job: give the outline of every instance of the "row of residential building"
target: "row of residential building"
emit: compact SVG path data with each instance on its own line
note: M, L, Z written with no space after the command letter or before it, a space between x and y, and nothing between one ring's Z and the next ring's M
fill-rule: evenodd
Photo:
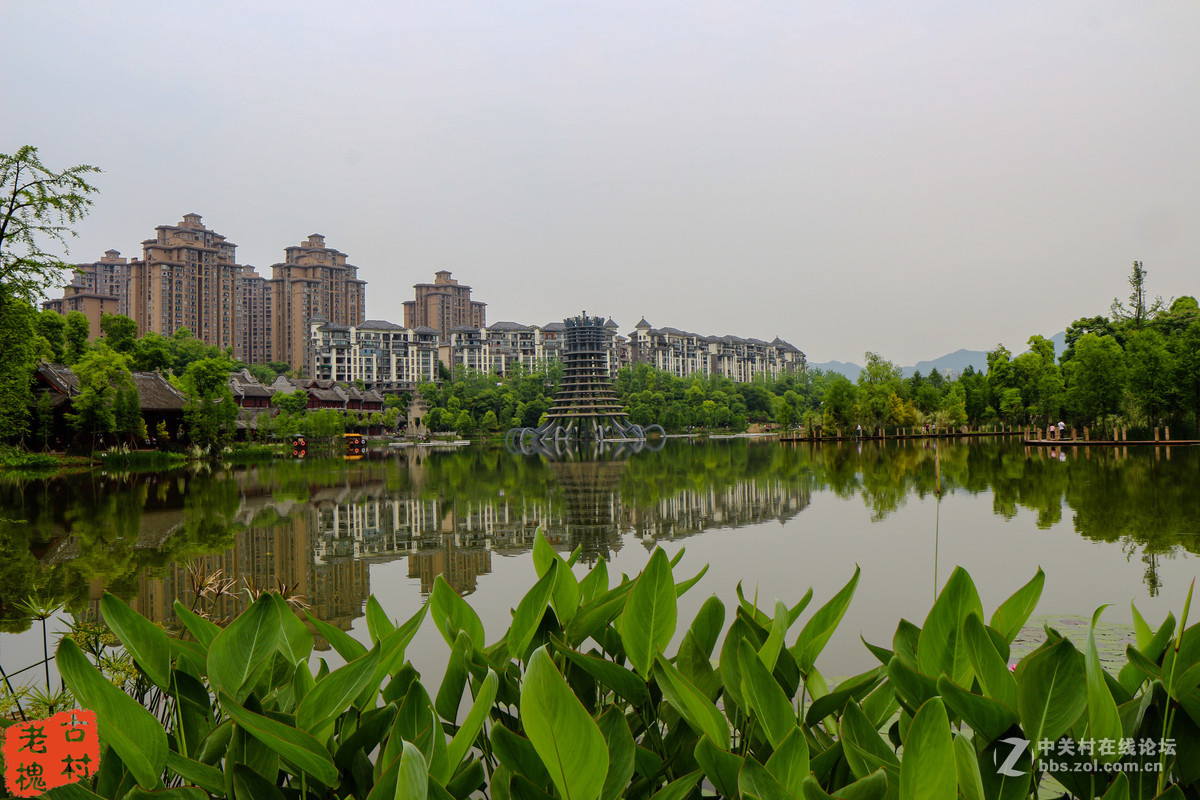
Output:
M529 369L559 356L564 326L561 321L538 326L504 322L486 325L486 304L471 298L472 287L458 283L449 271L437 271L433 282L414 285L414 300L403 302L403 323L365 319L366 284L343 252L327 246L323 235L313 233L299 245L284 248L284 260L271 266L271 278L236 262L236 245L203 224L201 215L190 213L177 225L157 225L155 237L142 242L142 258L130 259L111 249L98 261L79 265L62 298L47 301L43 306L63 314L81 310L90 320L92 337L98 336L103 313L126 314L137 323L140 336L152 332L168 336L184 326L206 344L232 349L235 357L253 364L281 362L310 379L363 383L383 391L404 390L439 378L439 363L454 372L467 369L508 375L518 364ZM706 336L670 328L654 328L643 318L628 337L619 335L617 323L608 321L610 373L627 364L647 363L675 375L723 376L741 382L805 368L805 354L779 337L770 342L731 336Z
M438 380L439 364L448 368L452 374L465 370L506 375L519 368L536 369L559 356L563 342L564 322L554 322L538 326L499 321L490 326L461 325L451 328L445 337L427 325L412 328L381 320L370 320L354 326L314 320L310 325L310 352L313 356L307 373L318 379L350 383L358 381L383 391L408 390L422 382ZM655 329L643 318L628 338L619 334L617 323L610 319L605 326L608 373L613 376L622 367L643 362L680 377L691 375L726 377L741 383L760 377L778 378L782 374L806 368L805 354L779 337L772 342L729 336L705 336L669 328Z
M366 284L345 253L327 246L323 235L313 233L301 244L284 248L284 261L271 265L271 278L260 275L254 266L236 263L236 245L203 224L200 214L186 214L178 225L158 225L155 237L142 242L142 258L128 259L117 250L108 250L99 261L78 265L62 297L44 302L44 307L64 314L78 310L88 317L93 338L99 335L102 314L126 314L137 323L140 336L152 332L167 336L184 326L206 344L232 349L235 356L249 363L287 362L293 370L306 371L312 362L309 325L314 320L345 326L361 324L365 318ZM459 324L485 325L486 303L470 300L471 287L458 284L448 271L440 271L432 284L416 284L414 300L403 303L406 327L430 326L440 334Z

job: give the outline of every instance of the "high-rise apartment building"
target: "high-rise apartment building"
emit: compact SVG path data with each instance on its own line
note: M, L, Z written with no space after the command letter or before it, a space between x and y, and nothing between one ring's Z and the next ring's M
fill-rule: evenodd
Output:
M311 320L322 320L338 325L355 326L365 319L365 281L358 279L356 266L347 263L347 254L325 246L324 235L313 234L301 245L285 248L285 261L272 265L272 330L271 351L273 361L287 361L294 369L307 371L312 362L309 346Z
M238 326L236 298L242 267L235 262L236 245L204 226L200 214L189 213L178 225L161 225L156 227L156 238L143 241L143 259L129 262L129 290L128 313L138 324L140 334L155 332L167 337L184 326L200 341L222 348L238 348Z
M253 266L245 265L239 277L237 297L238 343L235 349L239 358L251 364L264 364L273 360L272 350L272 331L273 287L271 281L259 275Z
M460 284L451 277L451 271L436 271L434 283L414 284L415 300L404 302L404 327L411 329L426 327L437 330L441 339L446 340L451 330L457 327L464 326L478 329L486 326L485 317L486 303L471 300L471 287Z
M65 315L73 311L80 311L88 317L90 325L90 337L94 339L100 335L100 319L103 314L128 314L128 261L121 256L119 251L109 249L99 261L74 265L75 270L70 283L64 287L63 298L44 301L43 308Z

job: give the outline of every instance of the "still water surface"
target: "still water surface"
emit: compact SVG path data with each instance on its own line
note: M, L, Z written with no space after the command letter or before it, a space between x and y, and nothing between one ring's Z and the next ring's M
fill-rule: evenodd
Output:
M681 600L681 628L710 593L733 605L736 584L768 610L777 598L794 604L812 585L818 607L861 567L860 587L845 619L821 660L827 675L850 674L875 664L857 637L887 645L901 616L921 623L938 587L958 564L972 572L987 613L1042 567L1048 580L1037 614L1055 618L1088 615L1100 604L1112 603L1106 621L1129 622L1131 600L1153 624L1180 608L1196 572L1200 520L1200 449L1181 447L1049 451L1002 441L802 444L747 440L703 442L671 440L663 450L598 461L554 460L474 447L453 452L387 451L357 462L329 458L142 474L101 472L46 479L0 476L0 625L0 662L10 671L40 658L41 629L29 629L10 604L35 592L62 597L74 612L93 612L104 589L117 593L153 621L173 626L175 598L228 618L246 605L247 588L280 588L303 599L315 614L367 640L362 604L372 592L393 617L406 618L420 605L438 573L471 599L493 641L506 631L511 611L536 577L529 551L539 525L561 551L583 548L578 571L605 557L613 574L639 572L656 544L673 554L686 545L677 581L711 565L705 578ZM432 625L427 623L409 651L415 665L436 681L449 651ZM234 582L223 596L196 598L196 580L217 574Z

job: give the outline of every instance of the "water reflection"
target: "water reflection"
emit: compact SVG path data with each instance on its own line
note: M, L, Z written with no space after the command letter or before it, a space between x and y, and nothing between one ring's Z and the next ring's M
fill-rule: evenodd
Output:
M552 459L478 448L438 453L378 453L355 463L329 459L143 474L97 472L45 480L6 474L0 482L0 620L8 631L26 627L10 604L34 593L57 596L78 611L96 603L105 589L130 599L137 609L155 622L174 623L173 601L208 605L215 616L230 617L246 605L249 589L280 588L303 599L317 615L348 631L370 594L370 565L405 559L408 573L426 593L439 573L463 594L474 591L480 576L492 571L492 557L527 551L539 525L564 551L580 547L587 562L610 557L634 540L651 549L655 541L796 518L822 491L861 501L873 523L883 523L910 499L932 496L940 484L943 494L991 492L993 513L1010 520L1021 508L1034 511L1039 529L1070 519L1082 538L1117 543L1146 561L1145 584L1151 595L1158 590L1158 557L1180 550L1196 553L1200 495L1195 489L1197 449L1163 448L1049 451L996 442L799 445L744 440L705 444L673 441L660 452L620 453L600 460ZM236 579L236 586L212 596L213 575Z

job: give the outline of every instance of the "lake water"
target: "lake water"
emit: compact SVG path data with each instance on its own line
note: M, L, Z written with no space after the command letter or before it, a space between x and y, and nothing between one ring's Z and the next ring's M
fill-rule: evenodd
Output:
M811 585L816 597L804 619L862 567L860 586L844 621L819 662L829 676L850 674L875 664L858 637L888 646L900 617L922 622L938 587L958 564L971 571L988 613L1041 567L1048 577L1037 615L1070 627L1108 602L1107 622L1129 623L1131 600L1153 625L1172 609L1178 617L1198 565L1200 447L1039 449L996 440L790 444L771 440L669 441L663 449L598 460L513 455L499 449L472 447L446 453L414 448L376 452L359 462L323 457L242 467L210 465L149 474L99 471L45 480L0 474L0 610L0 663L10 672L41 657L41 628L20 620L11 603L35 593L60 597L76 612L93 612L104 589L119 594L150 619L171 626L175 598L225 618L244 607L251 589L278 588L305 601L313 613L366 640L363 603L372 592L392 617L405 618L418 608L439 573L471 600L493 642L506 630L511 612L536 577L529 551L539 525L563 553L581 546L580 572L600 557L610 560L610 575L639 572L656 544L672 554L687 546L676 580L711 566L702 581L681 599L681 627L714 592L732 609L737 584L769 610L777 597L793 605ZM449 653L428 621L409 651L415 665L435 681ZM196 597L204 576L231 581L223 592Z

